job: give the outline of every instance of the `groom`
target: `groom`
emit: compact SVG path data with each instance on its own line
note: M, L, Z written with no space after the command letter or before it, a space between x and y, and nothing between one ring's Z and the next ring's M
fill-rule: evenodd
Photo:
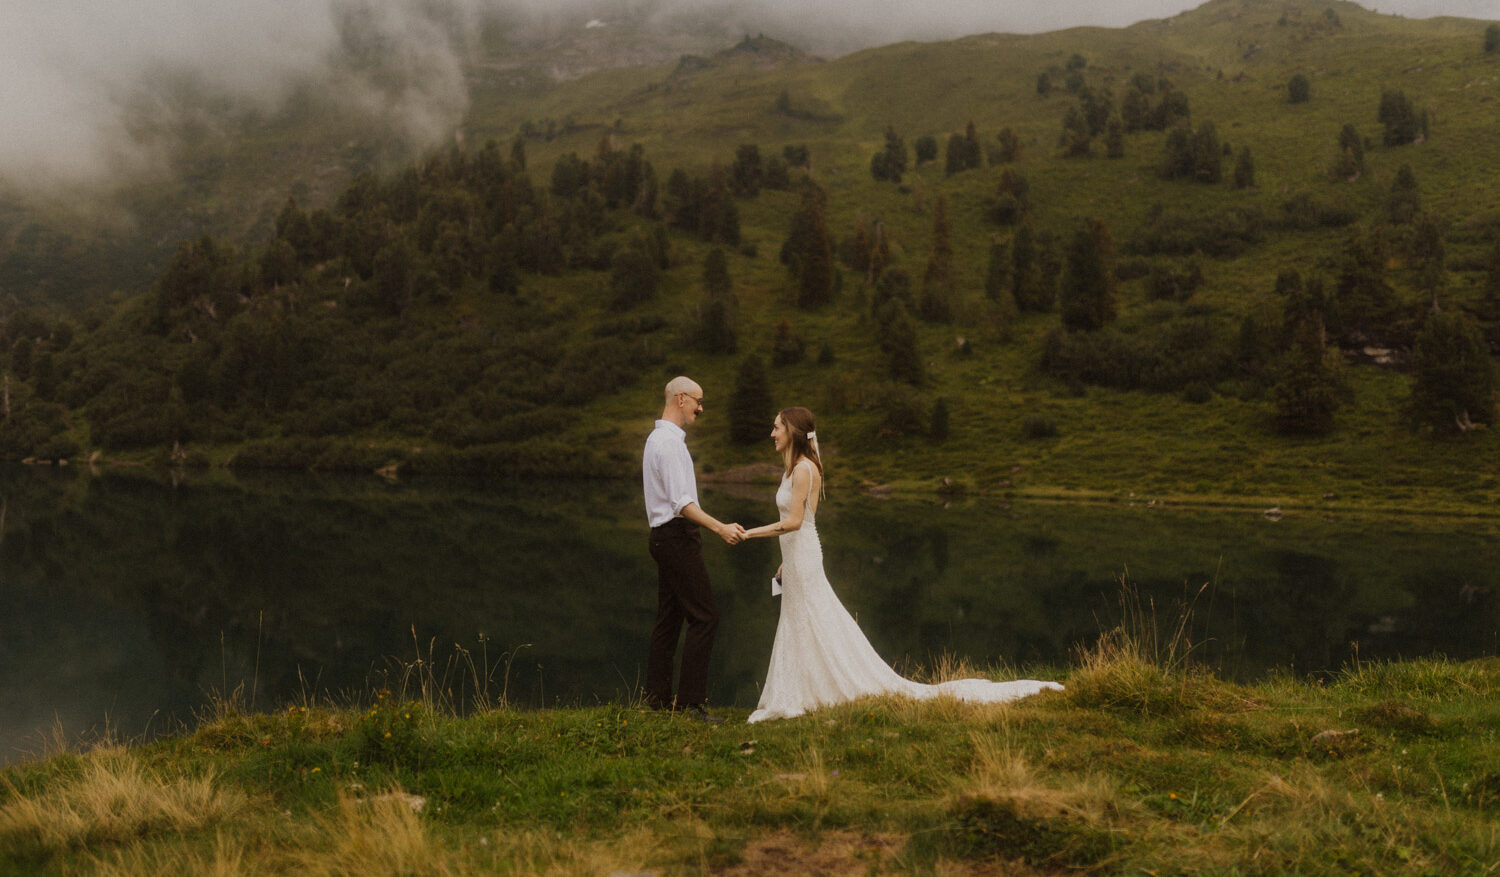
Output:
M737 524L722 524L699 507L692 460L685 443L685 428L694 423L703 406L703 389L691 379L680 375L665 385L663 411L646 443L643 458L643 483L646 508L651 529L649 549L659 571L658 612L650 640L645 689L645 702L655 709L676 709L699 721L716 725L724 720L705 711L708 663L719 618L702 555L699 527L706 527L732 546L744 539L744 528ZM678 693L672 696L673 666L679 633L685 620L687 625Z

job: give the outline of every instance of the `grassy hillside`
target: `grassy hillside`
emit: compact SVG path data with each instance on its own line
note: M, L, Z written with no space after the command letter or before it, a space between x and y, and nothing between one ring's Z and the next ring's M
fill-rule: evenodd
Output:
M1173 18L1117 30L1086 28L1032 36L982 35L942 44L898 44L823 62L766 39L661 66L612 69L549 85L498 65L476 66L466 144L522 142L532 187L547 190L554 163L571 154L592 161L605 137L620 153L638 143L664 191L673 168L703 179L750 143L766 158L805 145L834 246L879 221L889 234L892 268L907 272L920 295L939 198L952 224L951 320L918 323L926 380L916 389L892 382L876 340L877 290L845 266L834 303L807 311L794 306L795 279L776 258L800 203L797 187L737 199L740 243L725 248L738 307L736 355L704 353L690 343L703 295L699 274L712 243L674 227L658 292L623 312L610 308L608 259L575 257L559 275L522 271L516 296L495 295L481 256L463 281L438 294L419 293L392 314L350 309L347 264L313 264L289 287L241 275L239 314L150 327L157 289L87 322L55 364L66 373L38 439L17 454L164 454L176 442L196 460L449 471L630 473L666 376L687 371L707 388L708 412L695 435L695 454L710 472L764 459L766 448L731 444L724 424L744 357L769 358L777 324L785 320L808 347L802 362L770 367L771 403L812 406L835 466L834 484L876 483L1041 495L1165 498L1217 502L1445 507L1484 514L1497 498L1493 429L1447 437L1412 428L1404 412L1411 391L1410 348L1434 297L1421 273L1413 223L1393 224L1386 207L1398 168L1411 167L1423 209L1441 231L1445 265L1435 297L1443 309L1492 320L1485 297L1500 210L1495 124L1500 58L1483 52L1484 22L1383 17L1353 5L1219 0ZM991 222L988 209L1007 171L1029 182L1030 221L1055 267L1086 219L1102 219L1115 242L1119 322L1099 335L1071 335L1074 353L1129 347L1161 369L1197 357L1221 363L1201 375L1127 384L1039 367L1057 337L1058 313L1019 312L983 292L991 243L1013 244L1016 227ZM1246 332L1279 333L1285 298L1273 291L1283 270L1336 288L1355 232L1385 240L1381 268L1392 295L1374 330L1329 327L1351 363L1331 433L1288 438L1274 430L1273 358L1246 359ZM1066 81L1109 96L1116 111L1142 74L1157 102L1164 87L1187 96L1195 130L1211 121L1225 150L1222 182L1207 184L1161 178L1168 130L1126 133L1121 158L1107 158L1101 136L1087 157L1064 158L1059 142L1065 115L1080 102ZM100 396L147 362L157 374L137 396L167 406L188 362L215 369L221 394L210 412L188 398L174 428L145 430L141 441L99 441ZM229 376L278 336L303 349L277 405L305 411L373 409L312 428L247 397ZM255 212L224 209L244 223L236 259L253 264L274 232L272 204L297 193L306 207L332 203L321 188L257 188ZM986 148L1008 127L1022 144L1018 160L946 175L942 147L971 122ZM911 147L925 134L937 139L938 159L909 169L899 184L873 180L869 165L890 127ZM1420 143L1385 147L1376 112L1384 90L1400 90L1427 119ZM615 211L605 224L600 253L652 234L651 217ZM1355 179L1331 176L1342 126L1353 125L1365 145L1363 170ZM1190 296L1154 298L1151 273L1195 267L1203 279ZM484 439L488 463L475 462L475 426L527 414ZM418 274L437 263L413 223L395 226L412 237ZM1231 186L1235 156L1247 148L1254 159L1254 186ZM1245 245L1223 247L1226 217L1252 217ZM1309 78L1310 100L1289 104L1286 84L1297 73ZM1391 348L1394 367L1363 363L1365 346ZM58 346L44 319L29 357ZM931 434L936 401L948 411L947 437ZM1344 323L1375 319L1344 302ZM432 159L413 167L434 192Z

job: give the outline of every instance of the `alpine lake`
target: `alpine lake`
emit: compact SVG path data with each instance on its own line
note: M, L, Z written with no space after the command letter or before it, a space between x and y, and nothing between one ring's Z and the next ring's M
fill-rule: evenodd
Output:
M381 688L415 698L424 679L457 709L486 701L524 709L637 698L657 594L639 485L632 482L400 480L358 475L190 473L12 467L0 471L0 764L41 755L52 745L108 735L134 741L180 730L218 701L268 711L316 699L366 702ZM1500 652L1500 521L1291 510L1277 521L1255 509L1205 510L1127 501L1101 504L1012 502L997 498L878 498L842 488L835 478L818 518L829 579L882 656L899 669L928 668L947 656L1024 675L1059 673L1076 652L1120 621L1125 590L1168 641L1184 619L1190 660L1230 679L1255 679L1272 672L1326 678L1350 662L1442 654L1459 660ZM768 584L779 563L774 539L730 547L705 533L705 553L722 617L710 673L712 706L754 707L774 636L779 606ZM704 485L703 506L718 518L756 526L774 518L773 484Z

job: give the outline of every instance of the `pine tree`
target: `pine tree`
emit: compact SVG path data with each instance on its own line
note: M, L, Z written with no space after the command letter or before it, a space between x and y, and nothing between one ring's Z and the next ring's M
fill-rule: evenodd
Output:
M767 434L774 416L773 403L765 367L759 357L751 355L744 358L737 374L729 405L728 420L729 438L733 443L748 444L762 440Z
M1205 121L1193 135L1194 177L1198 182L1216 184L1222 180L1222 150L1213 123Z
M885 145L882 151L875 154L871 162L871 172L874 180L900 183L907 168L907 151L902 139L891 126L885 132Z
M946 208L946 199L940 195L935 201L931 250L924 276L923 291L920 308L923 319L933 322L948 322L951 318L950 300L953 283L953 254Z
M1420 211L1420 190L1414 174L1410 166L1404 163L1399 169L1393 181L1387 201L1387 213L1393 223L1402 224L1411 222Z
M1112 159L1123 158L1125 154L1124 124L1119 116L1113 116L1109 121L1106 128L1105 139L1106 157Z
M776 325L774 330L771 361L773 366L781 366L793 364L800 362L805 358L806 346L805 342L794 330L789 321L783 318Z
M796 254L797 293L796 304L803 309L818 307L831 301L834 289L834 268L831 245L824 216L824 197L822 191L810 186L805 190L801 208L794 224L794 240L789 240Z
M948 439L950 431L950 417L948 405L945 399L939 398L934 403L930 417L929 426L929 435L933 442L940 443Z
M914 144L915 160L918 167L925 163L930 162L936 159L938 150L936 138L929 133L918 137Z
M1376 119L1383 125L1383 142L1385 146L1401 145L1415 142L1422 129L1422 120L1415 110L1411 102L1402 91L1385 90L1382 94Z
M698 340L700 348L710 353L731 354L737 351L737 338L735 326L737 321L738 301L733 292L725 254L721 248L714 247L705 258L702 276L703 294L699 308Z
M863 273L868 272L871 266L872 244L866 223L861 219L857 224L854 236L849 244L848 257L848 266L851 270Z
M980 169L983 165L983 151L978 136L976 127L973 121L968 121L966 128L964 142L964 157L966 169Z
M1275 426L1282 434L1305 435L1320 435L1331 431L1334 425L1334 414L1340 406L1340 398L1344 393L1340 359L1337 351L1328 349L1323 341L1324 331L1321 321L1315 315L1300 321L1295 329L1290 348L1282 357L1277 367L1275 382L1272 387Z
M1051 309L1052 303L1046 291L1041 272L1040 258L1035 233L1029 221L1022 223L1013 236L1011 248L1011 290L1018 308L1023 311L1044 312Z
M1395 304L1395 293L1385 278L1386 247L1381 231L1377 228L1367 232L1356 229L1342 247L1344 255L1336 285L1335 313L1330 314L1329 329L1339 335L1357 333L1362 336L1381 333L1388 329Z
M1500 51L1500 24L1490 24L1485 28L1483 45L1485 54L1494 54Z
M1255 187L1255 171L1253 159L1249 147L1242 147L1237 160L1234 171L1234 185L1236 189L1246 189Z
M1298 73L1292 76L1288 82L1287 88L1288 102L1295 104L1307 102L1310 96L1310 82L1304 74Z
M735 160L731 169L732 188L736 195L742 197L754 197L760 190L763 180L763 170L758 146L754 144L744 144L737 147Z
M1341 129L1338 141L1339 145L1339 156L1335 161L1330 173L1335 177L1348 180L1356 179L1365 172L1363 139L1352 124L1345 124Z
M1082 111L1075 105L1066 110L1063 121L1063 130L1059 140L1063 156L1068 157L1085 157L1090 155L1092 141L1087 121Z
M1067 268L1060 298L1060 308L1064 327L1072 331L1091 331L1101 328L1116 317L1116 302L1113 246L1107 226L1102 219L1095 218L1075 233L1066 255Z
M612 296L612 306L618 310L626 310L653 297L659 285L660 275L654 260L637 247L627 246L618 251L612 259L610 285Z
M1415 220L1412 235L1412 258L1418 274L1418 287L1430 297L1432 309L1437 310L1439 306L1438 295L1443 286L1446 274L1445 250L1441 226L1435 217L1427 213L1420 213Z
M1480 330L1466 315L1450 310L1430 314L1415 343L1412 361L1414 378L1408 405L1408 412L1414 424L1441 433L1464 432L1478 424L1493 423L1494 372L1487 345Z
M1011 127L1003 127L997 136L999 147L997 155L1000 163L1011 163L1017 161L1021 154L1021 146L1019 137Z
M920 352L916 325L900 298L893 298L881 304L878 319L878 344L886 355L890 377L894 380L919 387L925 381L925 368Z
M1010 267L1009 249L1005 241L993 241L989 249L984 290L987 298L993 302L1014 304L1007 281Z

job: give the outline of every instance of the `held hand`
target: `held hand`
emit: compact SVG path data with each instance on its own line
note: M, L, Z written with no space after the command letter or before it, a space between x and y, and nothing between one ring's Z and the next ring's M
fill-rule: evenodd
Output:
M731 523L723 526L719 533L724 542L732 546L744 540L744 528L736 523Z

